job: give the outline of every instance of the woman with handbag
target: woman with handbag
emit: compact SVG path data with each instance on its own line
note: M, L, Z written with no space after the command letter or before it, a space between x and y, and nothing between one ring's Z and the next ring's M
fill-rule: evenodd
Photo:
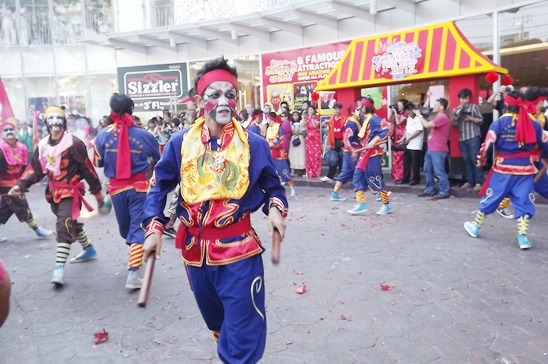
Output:
M306 135L305 139L306 145L306 173L307 177L319 177L321 173L321 151L320 122L319 118L316 114L315 108L309 105L305 119L306 131Z
M301 119L301 115L299 111L294 111L292 115L291 126L291 142L289 148L289 162L292 170L292 174L295 176L297 171L301 171L305 169L305 141L306 130L304 124Z
M390 107L391 113L389 121L391 122L393 129L393 144L392 151L393 155L391 176L394 183L398 184L402 184L403 174L404 170L403 165L403 158L406 147L401 141L405 134L407 115L406 106L407 108L408 101L404 99L400 99L396 105L391 105Z

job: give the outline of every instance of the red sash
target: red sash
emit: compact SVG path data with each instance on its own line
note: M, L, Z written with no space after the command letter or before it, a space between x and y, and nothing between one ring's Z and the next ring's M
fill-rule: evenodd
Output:
M374 152L380 152L382 155L382 148L378 146L374 147L375 148L365 150L361 155L362 159L357 164L356 168L360 169L364 172L368 163L369 159Z
M539 149L534 149L532 150L526 151L522 151L517 153L509 154L497 153L497 155L495 159L499 157L502 158L520 158L535 157L539 157L541 153ZM484 196L489 184L491 178L493 173L493 167L492 167L487 176L480 191L479 192L480 196Z
M141 187L142 184L146 189L146 183L149 183L145 172L140 172L142 173L137 173L131 177L126 179L121 179L111 178L109 181L108 193L111 194L111 192L116 191L129 187ZM143 184L144 181L144 186Z
M93 208L83 197L81 190L85 190L85 186L83 182L80 182L74 185L68 184L58 183L50 180L49 187L52 193L56 190L65 189L72 189L73 191L72 215L72 219L75 220L79 217L80 213L80 207L79 203L81 202L86 208L89 212L93 211Z
M240 235L245 234L252 230L250 216L248 215L239 221L227 226L220 228L190 228L181 223L176 234L175 245L177 249L183 249L188 234L203 240L211 240L224 239Z

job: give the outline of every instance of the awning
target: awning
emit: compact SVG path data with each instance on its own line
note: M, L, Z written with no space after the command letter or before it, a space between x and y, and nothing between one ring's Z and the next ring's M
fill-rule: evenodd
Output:
M468 41L452 21L433 25L387 34L362 38L352 41L343 57L329 75L318 84L316 90L323 91L357 87L364 88L399 83L404 83L472 74L483 74L492 71L503 74L507 74L508 70L497 65L485 56Z

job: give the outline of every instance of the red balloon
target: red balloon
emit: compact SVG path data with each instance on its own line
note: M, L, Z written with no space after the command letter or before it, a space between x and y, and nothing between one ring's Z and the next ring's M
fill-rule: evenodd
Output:
M335 93L337 92L333 93L333 99L337 100L337 93Z
M487 73L485 77L485 79L488 83L492 84L496 82L499 78L499 76L496 72L492 71L488 73Z
M507 75L502 78L501 83L502 85L507 86L512 85L514 82L514 78L509 75Z
M319 98L320 97L318 93L317 92L313 92L311 96L311 97L313 101L317 101Z

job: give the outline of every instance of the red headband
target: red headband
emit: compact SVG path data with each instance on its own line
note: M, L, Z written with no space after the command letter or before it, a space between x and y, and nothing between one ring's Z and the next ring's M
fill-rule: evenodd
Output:
M210 84L217 81L225 81L231 83L237 90L238 88L237 81L233 74L226 70L222 69L217 69L206 73L198 80L197 85L197 91L196 89L198 95L202 95L203 93Z
M531 105L531 101L524 100L520 97L516 98L506 95L504 98L504 102L509 106L518 106L519 108L518 119L516 127L516 141L526 144L532 144L536 142L536 134L534 129L533 122L530 118L528 113Z
M364 99L361 100L361 104L366 107L368 107L372 109L374 109L374 104L369 101L369 100L364 98Z
M2 130L7 126L13 126L11 127L15 128L15 125L10 122L6 122L8 121L5 122L0 125L0 130Z
M281 121L279 117L277 116L275 117L268 114L267 115L268 119L272 120L278 123L282 122Z

